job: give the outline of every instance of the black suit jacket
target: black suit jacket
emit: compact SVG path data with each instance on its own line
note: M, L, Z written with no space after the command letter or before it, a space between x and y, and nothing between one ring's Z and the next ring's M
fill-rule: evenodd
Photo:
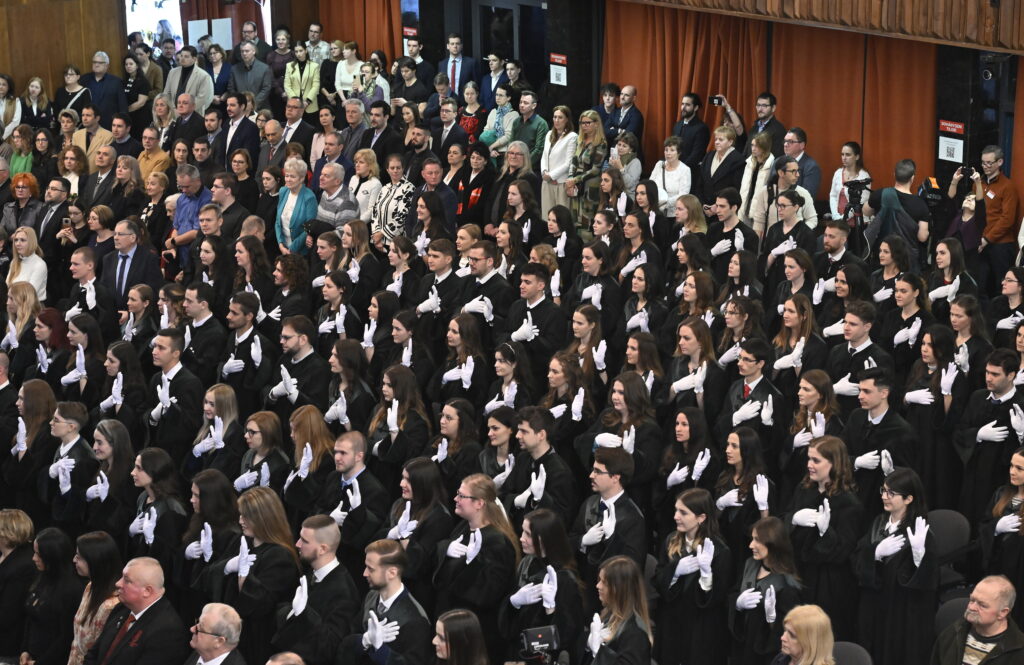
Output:
M285 155L286 144L283 142L275 149L273 157L271 157L271 146L268 142L264 141L260 146L257 163L257 173L259 173L268 166L283 166ZM263 191L261 183L260 190ZM256 182L260 182L259 177Z
M745 159L739 150L734 149L723 161L712 175L711 170L712 162L715 156L715 152L711 151L706 154L693 178L695 187L698 196L703 204L714 204L717 192L730 186L740 190L745 163Z
M182 621L165 596L149 607L131 627L106 661L107 665L181 665L188 652L189 634ZM98 665L102 663L121 626L127 619L130 612L124 605L118 605L111 613L99 637L84 658L84 665Z
M746 402L759 401L763 406L770 395L773 401L773 426L765 426L761 419L760 413L753 418L736 425L750 427L756 431L760 438L765 460L771 470L776 468L780 435L788 429L788 416L782 394L766 377L762 377L752 390L748 398L743 398L743 379L733 382L728 391L726 401L720 413L717 428L717 434L720 441L724 442L729 433L734 429L732 422L733 413Z
M432 133L432 150L442 161L447 169L449 165L447 156L449 148L454 144L458 143L465 148L469 141L469 137L463 128L456 121L449 131L447 136L442 142L443 128L437 128Z
M0 389L0 441L12 441L13 438L17 431L17 422L19 415L16 405L18 389L13 384L9 382L4 388Z
M103 338L108 344L118 339L121 335L119 327L117 307L113 291L96 278L93 283L96 295L96 306L92 308L88 307L85 288L76 282L71 286L67 299L58 304L58 308L65 312L76 305L81 308L83 312L92 316L99 323Z
M526 514L540 508L548 508L561 517L564 526L570 524L575 517L577 504L575 480L567 462L552 448L538 460L533 460L528 452L523 452L518 455L513 469L501 490L501 499L511 520L517 528L521 528L522 521ZM532 480L532 474L538 472L542 466L545 470L546 476L545 489L540 499L536 500L530 494L524 507L520 509L514 505L515 498L529 488Z
M376 142L373 141L375 133L373 129L369 128L362 134L359 144L359 149L373 149L379 165L386 165L386 158L392 154L404 154L404 143L402 137L392 127L387 126L381 133Z
M139 246L136 250L128 270L128 274L125 280L125 289L123 293L118 293L116 281L119 252L115 251L110 252L104 257L102 275L99 281L113 293L118 310L125 310L127 293L131 286L142 283L149 285L156 293L164 283L163 275L160 270L159 258L145 247Z
M772 138L772 155L777 157L784 154L784 140L787 129L774 115L762 130L771 134ZM756 119L750 127L747 136L751 138L758 133L757 124ZM744 157L748 157L751 153L751 145L749 139L743 149Z
M304 149L304 156L308 164L314 133L314 128L305 122L300 120L299 124L288 134L288 130L286 126L282 124L283 135L287 137L286 143L298 143L302 145Z
M852 462L859 456L869 452L887 450L890 454L895 467L916 467L916 436L908 422L890 406L877 426L868 422L868 412L861 407L852 412L840 436L845 442ZM866 528L874 516L883 511L879 491L884 479L884 473L881 466L873 470L860 468L854 471L854 479L857 486L857 493L864 508L861 527Z
M462 91L466 83L470 81L479 81L481 74L480 67L480 63L477 59L470 57L463 53L461 56L461 64L458 75L458 82L450 82L453 92L457 94L461 102L462 100ZM437 72L446 74L450 78L451 71L450 56L449 56L438 62L437 67ZM429 79L424 79L425 85L430 85Z
M174 142L178 139L183 139L187 141L191 149L194 140L200 136L204 136L207 134L203 117L197 112L193 112L186 122L180 117L171 124L168 132L170 144L173 147Z
M695 173L699 167L700 163L708 149L710 141L710 129L703 121L696 117L687 124L681 120L677 122L672 133L682 138L682 144L679 151L679 159L691 169L691 173Z
M570 541L574 552L581 553L576 557L580 563L581 578L592 586L596 584L598 571L601 562L618 555L627 556L635 561L641 567L646 564L647 544L645 517L633 501L624 493L613 504L616 521L614 533L611 537L591 546L583 546L581 542L583 536L593 526L601 521L600 504L600 495L594 494L585 500L578 513L570 534Z
M105 176L97 189L96 184L99 177L99 172L88 174L80 184L79 189L79 197L78 202L87 209L97 205L110 205L113 199L113 186L116 180L113 167Z
M339 565L320 582L316 582L312 573L306 575L309 594L306 608L299 616L291 616L291 602L279 606L277 617L277 633L273 636L272 645L279 650L296 652L310 665L332 665L341 642L353 629L358 627L360 606L359 595L351 576L344 565Z
M343 486L342 475L337 471L332 471L327 477L316 505L316 514L329 514L341 504L349 514L341 529L341 543L337 552L339 560L351 571L362 571L366 546L373 540L381 525L387 522L388 493L378 479L370 473L369 469L364 469L356 478L354 482L358 484L362 502L358 508L350 511L348 494Z
M222 663L222 665L246 665L246 662L239 651L237 649L230 651ZM200 657L198 652L193 652L186 661L184 665L197 665Z
M224 327L215 317L211 317L205 324L197 328L191 323L187 325L190 335L190 343L185 349L181 357L182 363L206 386L213 385L216 381L217 362L220 355L221 345L227 333Z
M236 149L245 149L249 152L250 163L254 164L260 153L260 141L259 130L255 123L248 118L242 118L228 143L227 138L230 128L230 124L224 125L225 151L223 163L226 170L230 173L230 156Z
M150 445L162 448L167 451L179 466L202 424L202 402L205 391L203 384L193 373L183 366L170 382L170 395L178 401L172 404L162 415L158 423L150 425ZM162 373L158 371L151 377L148 391L145 418L149 418L152 410L158 402L156 392L162 381Z
M434 627L428 618L425 611L406 588L391 604L385 613L377 618L399 623L400 630L396 639L376 650L371 646L368 651L362 646L361 639L366 629L370 610L375 612L381 596L378 591L370 591L365 598L362 607L361 621L354 628L353 634L347 637L339 652L337 662L341 665L354 665L358 663L373 663L377 665L426 665L434 660L430 641Z

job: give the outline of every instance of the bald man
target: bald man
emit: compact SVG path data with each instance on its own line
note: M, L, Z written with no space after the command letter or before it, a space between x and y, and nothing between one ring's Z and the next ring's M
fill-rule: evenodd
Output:
M997 665L1017 665L1024 662L1024 634L1010 616L1016 600L1015 588L1007 577L1000 575L991 575L980 580L971 593L964 616L940 633L934 644L930 661L932 665L959 665L970 662Z
M165 597L164 574L159 561L149 557L139 557L129 561L123 570L122 576L115 585L120 603L111 613L99 637L84 657L84 665L180 665L188 655L188 632L179 616Z
M257 168L256 173L259 174L268 166L276 166L280 167L284 164L286 142L283 137L283 128L280 122L273 120L268 120L264 127L264 133L266 137L266 141L262 144L257 163Z
M220 603L210 603L205 605L200 617L191 628L192 635L190 645L194 651L184 665L215 665L245 665L245 661L237 650L242 628L242 620L236 610L228 605Z

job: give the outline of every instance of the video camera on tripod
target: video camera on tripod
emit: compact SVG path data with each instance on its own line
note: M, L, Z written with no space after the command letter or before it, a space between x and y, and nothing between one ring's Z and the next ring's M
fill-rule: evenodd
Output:
M541 663L547 665L552 664L561 648L557 627L553 625L534 627L523 630L521 634L522 650L520 654L527 663Z

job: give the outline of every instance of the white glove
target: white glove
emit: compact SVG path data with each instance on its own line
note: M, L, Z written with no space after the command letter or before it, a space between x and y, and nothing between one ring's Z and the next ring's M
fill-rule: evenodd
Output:
M717 242L710 250L712 257L717 257L729 252L732 248L732 240L724 239Z
M769 507L768 501L769 495L769 485L767 477L762 474L757 474L753 488L753 494L759 511L767 511Z
M677 298L681 297L685 284L685 277L677 286L674 292Z
M895 468L890 451L883 449L880 454L880 465L884 476L888 476L893 472Z
M234 353L232 353L222 367L222 376L225 378L232 374L244 371L245 364L244 361L235 358Z
M910 328L901 328L894 336L893 341L893 345L896 346L908 342L910 338Z
M436 286L432 286L430 290L427 299L422 302L417 306L416 310L418 314L431 313L439 312L441 308L441 301Z
M568 405L564 404L560 404L554 406L549 409L549 411L555 419L562 417L568 409Z
M450 543L446 551L446 556L450 558L461 558L467 555L468 546L462 542L462 538L458 538L450 542Z
M193 541L184 549L184 555L187 560L198 560L202 555L201 543L198 541Z
M647 310L640 310L640 311L631 316L626 325L627 332L638 328L644 332L649 332L649 315Z
M386 423L389 432L393 435L397 434L399 431L398 417L399 419L399 404L397 399L392 399L391 403L386 415Z
M0 340L0 347L7 349L15 349L19 346L18 339L17 330L13 321L8 320L7 333L1 342Z
M250 348L250 358L257 369L260 365L263 357L262 352L262 347L259 336L254 335Z
M732 421L733 427L737 427L742 423L759 416L761 411L762 404L759 400L754 400L743 403L732 415Z
M812 293L812 303L816 306L821 304L826 289L825 286L825 282L823 279L819 278L814 287Z
M393 293L397 296L400 296L403 287L404 279L404 273L401 273L389 284L384 289Z
M596 656L604 642L606 631L599 614L595 612L591 623L587 639L587 647L593 656Z
M816 527L818 522L819 512L818 510L811 508L805 508L797 511L793 514L791 522L794 526L805 527Z
M557 574L552 565L546 566L546 574L540 586L544 609L551 610L555 609L558 586Z
M512 594L509 600L512 605L518 609L526 605L535 604L542 601L542 594L541 585L534 583L530 583L522 587Z
M875 303L880 303L885 301L892 297L893 293L893 288L884 287L876 291L873 295L873 299Z
M940 390L943 396L951 394L958 372L956 364L954 362L950 362L942 372L940 379ZM1024 375L1021 371L1017 373L1017 377Z
M929 299L933 301L940 299L948 299L950 291L951 285L945 285L936 288L929 292Z
M794 435L792 444L793 450L808 446L814 438L813 433L807 429L803 429Z
M795 240L790 237L788 237L770 251L772 256L778 257L797 247Z
M155 507L151 507L148 513L144 513L142 525L142 534L147 545L152 545L155 539L155 530L158 519Z
M75 305L68 309L65 313L64 317L66 322L70 322L75 316L82 314L84 310L76 303Z
M996 328L1002 330L1011 330L1017 326L1022 321L1024 321L1024 314L1016 311L1008 317L999 320L996 325Z
M670 471L666 479L666 488L669 489L683 483L688 479L690 470L688 466L683 466L679 463L677 463L672 471Z
M337 323L335 319L329 317L322 322L318 327L318 333L322 335L331 333L335 332Z
M329 408L324 417L325 422L338 422L343 425L347 425L349 421L347 414L347 400L345 396L344 391L340 391L337 400Z
M334 510L330 513L330 517L335 521L339 528L343 527L344 523L350 511L343 510L344 500L343 498L338 504Z
M811 432L814 438L819 438L825 436L826 421L824 415L819 412L814 414L814 418L810 422L810 426Z
M65 470L69 475L76 465L76 460L66 457L55 462L50 465L48 474L51 479L57 479L59 471Z
M622 446L622 437L609 433L602 433L595 435L594 444L600 447L613 448Z
M408 539L411 536L418 525L418 520L411 520L411 502L407 501L396 525L389 531L388 538L396 540Z
M631 425L629 429L623 434L622 443L623 450L630 454L633 454L635 447L635 440L636 436L635 427Z
M51 361L45 349L41 343L36 350L36 358L40 373L47 373L49 370Z
M267 316L275 321L280 322L282 315L281 306L279 305L265 315Z
M713 541L706 537L696 549L696 558L700 571L701 577L708 578L712 576L712 564L715 551L715 547Z
M824 287L827 292L836 292L835 281L835 276L829 279L824 281Z
M236 478L233 484L236 491L240 493L249 488L254 486L257 482L260 474L254 470L242 474Z
M961 284L961 280L959 274L952 282L949 286L949 290L947 296L948 300L952 301L956 296L959 290Z
M135 313L129 312L127 320L123 330L122 340L126 341L132 341L135 333Z
M586 294L589 290L591 294L583 296L583 300L589 298L594 307L601 311L602 308L601 303L603 292L603 284L598 283L584 289L583 293Z
M466 553L466 560L467 566L475 559L482 549L482 535L479 529L477 530L471 531Z
M298 616L305 610L308 602L308 579L304 574L300 579L299 585L297 587L291 603L291 616Z
M412 350L411 338L403 348L403 350L400 362L403 365L407 367L411 367L412 361Z
M78 382L82 379L86 377L85 364L84 349L81 345L77 345L75 367L69 372L61 378L61 384L67 386Z
M930 389L925 388L907 392L904 397L906 403L909 404L930 405L934 403L934 396Z
M421 256L425 255L430 242L430 240L425 231L418 236L414 242L414 246L415 246L418 253Z
M742 502L739 497L739 488L730 490L721 496L716 502L716 505L720 511L731 507L737 507L742 506Z
M209 435L192 447L192 453L194 457L199 458L206 453L214 449L214 441L212 435Z
M738 597L735 604L737 609L742 611L746 610L750 610L756 607L761 603L762 597L762 593L753 588L744 590Z
M349 506L350 511L359 508L362 502L361 491L359 482L353 482L346 491L346 494L348 498Z
M475 361L473 356L467 356L465 363L462 365L461 380L464 390L470 390L472 383L472 379L475 367Z
M735 238L734 245L736 251L742 251L744 248L744 237L741 228L737 227L735 230Z
M271 398L276 400L286 396L291 400L291 395L294 390L297 397L297 380L292 378L285 365L282 364L280 368L280 375L282 380L271 389L270 394Z
M581 538L581 544L587 547L595 545L604 539L604 534L602 521L591 526L588 530Z
M594 349L593 352L593 358L597 371L605 371L606 367L605 357L607 350L607 346L606 341L602 339Z
M462 366L457 366L445 372L442 376L442 384L445 384L456 381L461 381L462 377Z
M372 320L367 324L365 325L361 344L362 348L370 348L374 346L373 342L373 338L378 326L377 320Z
M699 452L695 460L692 478L693 482L697 483L710 462L711 456L710 449L706 448Z
M764 604L765 618L767 623L772 624L776 621L776 593L774 587L770 585L764 595Z
M840 320L822 329L823 336L828 337L843 335L844 329L844 320L840 318Z
M583 409L585 397L585 393L583 388L579 388L571 403L571 419L576 422L581 422L583 415Z
M129 524L129 532L130 536L134 536L138 535L142 533L142 528L143 522L145 515L144 511L136 515L138 516Z
M66 466L58 466L58 482L60 494L65 495L71 490L72 486L70 475L70 469Z
M834 390L837 395L852 396L857 396L859 393L859 385L850 381L851 374L849 373L834 384Z
M647 262L646 251L641 251L637 256L630 259L620 272L620 276L624 278L635 271L637 267Z
M1008 428L1004 426L996 426L997 420L993 420L980 428L975 439L979 442L1002 442L1008 437Z
M237 558L237 574L238 578L244 578L248 577L249 572L256 559L256 555L249 552L248 544L244 536L240 543L239 554Z
M878 450L868 452L857 457L854 461L854 466L855 470L858 469L873 470L879 468L881 461L881 456Z
M200 533L200 541L199 541L203 557L206 562L210 562L213 555L213 534L211 525L207 522L204 522L204 526Z
M1019 533L1021 528L1022 520L1017 514L1012 514L1001 517L997 522L995 528L995 534L997 535L1009 533Z
M312 460L313 459L311 445L308 441L304 447L298 470L298 476L303 480L307 478Z
M515 464L515 459L513 455L509 455L503 467L504 470L495 476L493 480L498 489L501 489L508 478Z
M493 319L493 306L489 298L482 296L478 296L463 306L463 312L481 314L489 324Z
M314 278L311 283L313 288L321 288L325 285L326 275L321 275Z
M673 582L680 577L691 574L698 571L700 568L696 555L690 555L681 558L677 563L673 573Z
M15 444L11 449L12 456L15 456L22 452L27 451L27 431L25 423L22 417L19 415Z
M900 551L906 542L905 536L898 534L891 534L878 543L875 552L875 560L880 561L895 554Z
M1019 405L1015 404L1011 406L1009 414L1012 428L1017 436L1018 442L1024 441L1024 411Z
M775 370L790 369L788 368L799 367L802 365L802 356L805 346L806 338L802 337L797 343L791 353L783 356L776 360L773 366Z
M723 367L737 360L741 351L739 342L732 346L723 353L718 359L719 365Z
M773 396L769 395L762 408L761 413L761 420L763 425L770 428L773 424L773 415L774 411Z
M920 516L915 519L915 527L912 529L908 527L907 532L907 538L910 544L914 563L916 567L919 567L925 554L927 534L930 528L924 517Z
M560 290L561 278L560 270L556 269L552 275L548 285L553 298L557 298L561 296Z
M534 325L531 312L527 312L527 315L520 327L511 333L511 339L516 342L533 341L539 334L539 328Z
M539 472L531 472L531 481L526 493L523 494L532 495L533 501L540 501L545 490L546 482L546 468L541 465ZM524 501L522 506L517 506L521 508L524 507L526 502Z
M101 470L99 473L95 484L86 489L86 500L94 500L98 499L102 502L105 501L109 493L109 481L105 473Z
M431 457L432 461L439 464L447 459L449 442L447 438L442 438L442 439L438 446L437 453Z

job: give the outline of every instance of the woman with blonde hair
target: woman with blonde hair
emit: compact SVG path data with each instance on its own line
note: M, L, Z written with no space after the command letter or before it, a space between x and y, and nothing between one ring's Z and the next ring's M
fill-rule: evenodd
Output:
M836 665L833 656L834 640L830 616L818 605L799 605L788 612L783 621L783 632L780 642L782 652L772 660L772 665Z
M234 390L229 384L217 383L210 387L204 395L203 404L204 423L193 440L192 455L186 455L182 468L183 479L189 480L199 471L212 468L222 472L230 478L237 472L246 448L243 439L242 427L238 420L238 401Z
M591 219L598 208L600 192L600 173L608 152L608 147L601 119L595 110L586 110L579 117L579 133L575 150L571 162L569 176L564 182L566 195L574 201L573 210L577 217L577 225L583 228L589 228Z
M590 655L588 662L616 662L627 659L642 663L650 662L653 640L646 588L642 573L636 563L628 557L620 555L606 560L602 563L598 573L597 592L602 607L601 612L594 615L589 625L589 631L586 637L586 648Z
M366 222L359 220L351 220L340 230L342 253L338 269L348 273L353 282L354 286L350 303L359 312L364 312L369 305L370 297L378 288L383 272L383 267L371 251L369 230Z
M368 221L371 217L371 210L382 187L380 179L380 170L374 151L368 148L359 150L355 154L353 159L354 165L354 173L348 183L349 191L354 195L359 206L359 219Z
M26 282L19 282L9 286L6 301L6 308L8 321L4 336L0 343L0 348L8 353L11 358L9 373L16 383L20 383L26 369L36 361L34 332L35 318L42 309L35 287Z
M18 282L28 282L34 287L41 302L45 302L47 298L47 282L48 268L38 243L35 230L30 226L17 227L11 236L12 252L12 258L6 282L9 287Z
M158 133L158 143L161 150L169 151L171 144L171 136L170 129L171 125L177 118L176 107L171 95L165 92L161 92L154 97L152 108L152 124Z
M31 173L33 166L33 131L31 126L23 123L15 128L9 141L14 149L9 159L9 171L12 176L21 173Z
M456 526L448 539L441 542L437 552L445 552L433 579L438 592L435 612L440 614L457 607L472 611L478 616L483 627L491 662L501 662L506 647L498 631L498 608L507 596L509 583L512 579L520 556L519 541L497 497L497 487L488 475L475 472L463 479L455 496L455 515L463 519Z
M127 155L117 157L115 171L115 181L113 186L110 206L114 213L114 219L118 221L134 215L139 215L145 206L147 197L138 161L135 157Z
M324 421L324 415L317 407L307 404L296 409L289 418L289 426L293 447L293 457L295 468L289 474L284 484L283 497L293 531L297 531L303 520L310 515L315 513L314 504L319 498L327 477L335 468L333 461L334 437Z
M297 585L300 572L300 563L282 503L277 493L269 487L255 487L243 493L238 499L239 521L243 535L236 553L226 552L230 557L217 565L208 567L209 579L222 578L206 586L211 600L228 604L238 609L244 625L238 649L248 663L266 662L272 654L269 637L276 632L276 610L279 605L290 600Z

